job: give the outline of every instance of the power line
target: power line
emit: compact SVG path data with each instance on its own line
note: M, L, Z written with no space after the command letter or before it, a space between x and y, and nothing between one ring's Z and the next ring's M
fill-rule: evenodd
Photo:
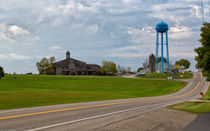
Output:
M205 18L204 13L203 0L200 1L201 7L201 9L203 22L204 24Z

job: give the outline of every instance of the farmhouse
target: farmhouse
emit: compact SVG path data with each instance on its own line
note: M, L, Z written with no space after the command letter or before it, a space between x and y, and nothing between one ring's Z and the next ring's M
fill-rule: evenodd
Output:
M71 58L70 57L70 53L68 50L66 53L66 59L56 62L55 61L54 68L55 66L55 71L56 75L96 75L100 73L100 66L95 64L87 64L84 62Z

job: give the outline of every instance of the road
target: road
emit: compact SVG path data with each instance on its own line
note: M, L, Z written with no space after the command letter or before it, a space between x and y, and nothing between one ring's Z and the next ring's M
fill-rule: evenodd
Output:
M57 131L68 130L85 130L83 131L92 130L96 130L104 126L109 125L118 121L122 121L133 117L138 114L142 114L153 110L177 103L193 99L193 98L198 97L200 92L203 91L207 84L204 78L198 73L194 73L193 79L185 80L189 82L189 84L181 90L173 94L163 96L155 97L151 97L130 99L126 99L106 101L91 102L70 104L59 105L39 107L18 109L14 109L10 110L0 111L0 131L6 131L4 130L14 131L12 130L19 131L28 130L32 131L47 130L53 130Z

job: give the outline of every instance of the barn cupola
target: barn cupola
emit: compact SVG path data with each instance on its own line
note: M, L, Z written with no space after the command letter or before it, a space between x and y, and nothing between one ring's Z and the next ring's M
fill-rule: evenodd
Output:
M70 59L70 52L68 50L66 53L66 59Z

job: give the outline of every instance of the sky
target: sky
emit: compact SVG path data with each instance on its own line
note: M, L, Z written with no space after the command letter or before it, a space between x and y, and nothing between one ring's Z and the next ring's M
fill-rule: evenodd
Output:
M156 33L155 28L156 24L162 21L166 22L169 26L169 45L170 61L173 63L181 58L188 59L192 64L190 69L195 71L195 56L194 49L200 46L199 40L200 38L200 28L202 24L202 11L197 0L109 0L0 0L0 66L4 67L5 72L10 73L25 73L29 72L38 73L36 66L36 62L40 61L44 57L49 57L54 56L57 61L65 59L65 54L68 49L71 53L71 57L85 62L89 64L101 64L103 60L110 60L122 66L126 67L130 66L134 70L142 66L142 62L152 53L155 53L155 45ZM203 0L204 4L205 22L210 20L208 0Z

